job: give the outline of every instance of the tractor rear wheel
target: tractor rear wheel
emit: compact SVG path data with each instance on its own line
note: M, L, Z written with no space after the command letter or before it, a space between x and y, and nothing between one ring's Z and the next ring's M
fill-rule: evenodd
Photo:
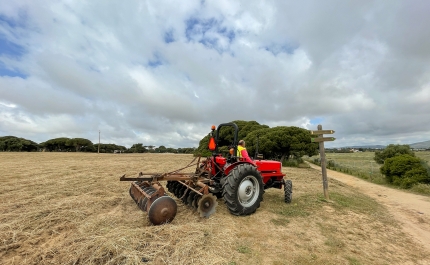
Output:
M292 190L293 186L292 185L292 181L290 180L284 180L284 197L285 203L291 203L292 199Z
M240 216L243 215L253 214L260 205L264 191L262 179L260 174L255 167L249 164L240 164L230 171L223 185L223 196L226 204L231 214Z

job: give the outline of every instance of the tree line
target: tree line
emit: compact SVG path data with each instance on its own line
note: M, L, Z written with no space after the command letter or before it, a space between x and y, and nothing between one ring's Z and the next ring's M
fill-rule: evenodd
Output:
M317 154L319 144L311 142L311 136L308 130L293 126L279 126L270 128L269 126L253 121L236 120L232 121L239 127L238 138L245 140L248 152L251 157L261 156L265 159L275 159L282 162L286 159L291 158L300 158L305 155L312 156ZM10 136L0 137L0 151L25 151L29 152L34 151L63 152L98 152L99 144L93 144L90 140L83 138L68 138L64 137L51 139L39 144L27 139ZM198 148L170 148L163 146L143 145L143 143L137 143L128 148L124 146L113 144L100 144L100 153L106 153L120 152L129 153L181 153L198 155L203 156L210 156L211 152L207 149L210 137L208 133L199 143ZM233 127L223 127L219 134L219 152L225 155L227 155L231 146L238 143L233 143Z
M119 152L122 153L177 153L190 154L194 153L196 148L168 148L164 146L143 145L143 143L138 143L134 144L129 148L121 145L100 143L93 144L90 140L83 138L70 138L64 137L51 139L41 143L37 143L28 139L11 136L0 137L0 151L5 152L35 152L39 151L54 152L90 152L111 153Z
M293 126L279 126L270 128L269 126L260 124L255 121L247 121L237 120L232 122L237 125L239 129L238 134L238 140L243 139L246 143L246 147L248 152L251 157L256 157L257 155L262 155L264 159L275 159L282 162L286 159L291 158L300 158L305 155L312 156L318 154L318 143L311 143L311 135L308 130ZM234 145L233 140L233 127L223 127L219 133L218 146L218 151L223 154L227 155L231 146ZM195 155L207 156L211 154L208 148L210 133L200 141L199 146L196 150Z

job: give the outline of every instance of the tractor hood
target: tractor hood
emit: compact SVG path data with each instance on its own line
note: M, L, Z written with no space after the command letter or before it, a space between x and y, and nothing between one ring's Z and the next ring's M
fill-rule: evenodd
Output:
M280 162L279 161L267 160L255 160L256 166L257 164L257 169L262 172L273 172L281 173L281 169L282 167Z

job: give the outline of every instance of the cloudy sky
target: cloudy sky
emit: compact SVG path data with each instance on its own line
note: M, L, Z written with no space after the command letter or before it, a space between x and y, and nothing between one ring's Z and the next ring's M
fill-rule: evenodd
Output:
M254 120L270 126L297 126L315 130L318 123L324 128L335 130L336 141L327 147L366 144L411 143L430 140L430 1L423 0L401 1L343 1L339 0L269 1L159 1L116 1L94 0L88 1L0 0L0 136L12 135L40 142L57 137L82 137L97 142L100 129L102 142L129 146L139 142L149 145L176 147L197 146L200 139L209 132L211 125L234 120Z

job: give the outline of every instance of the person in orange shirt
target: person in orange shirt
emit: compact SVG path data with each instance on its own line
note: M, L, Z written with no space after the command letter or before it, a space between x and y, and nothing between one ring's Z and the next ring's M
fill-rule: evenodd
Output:
M254 161L250 158L247 151L245 147L245 142L244 140L240 140L238 143L237 152L237 156L241 161L245 161L255 165Z

